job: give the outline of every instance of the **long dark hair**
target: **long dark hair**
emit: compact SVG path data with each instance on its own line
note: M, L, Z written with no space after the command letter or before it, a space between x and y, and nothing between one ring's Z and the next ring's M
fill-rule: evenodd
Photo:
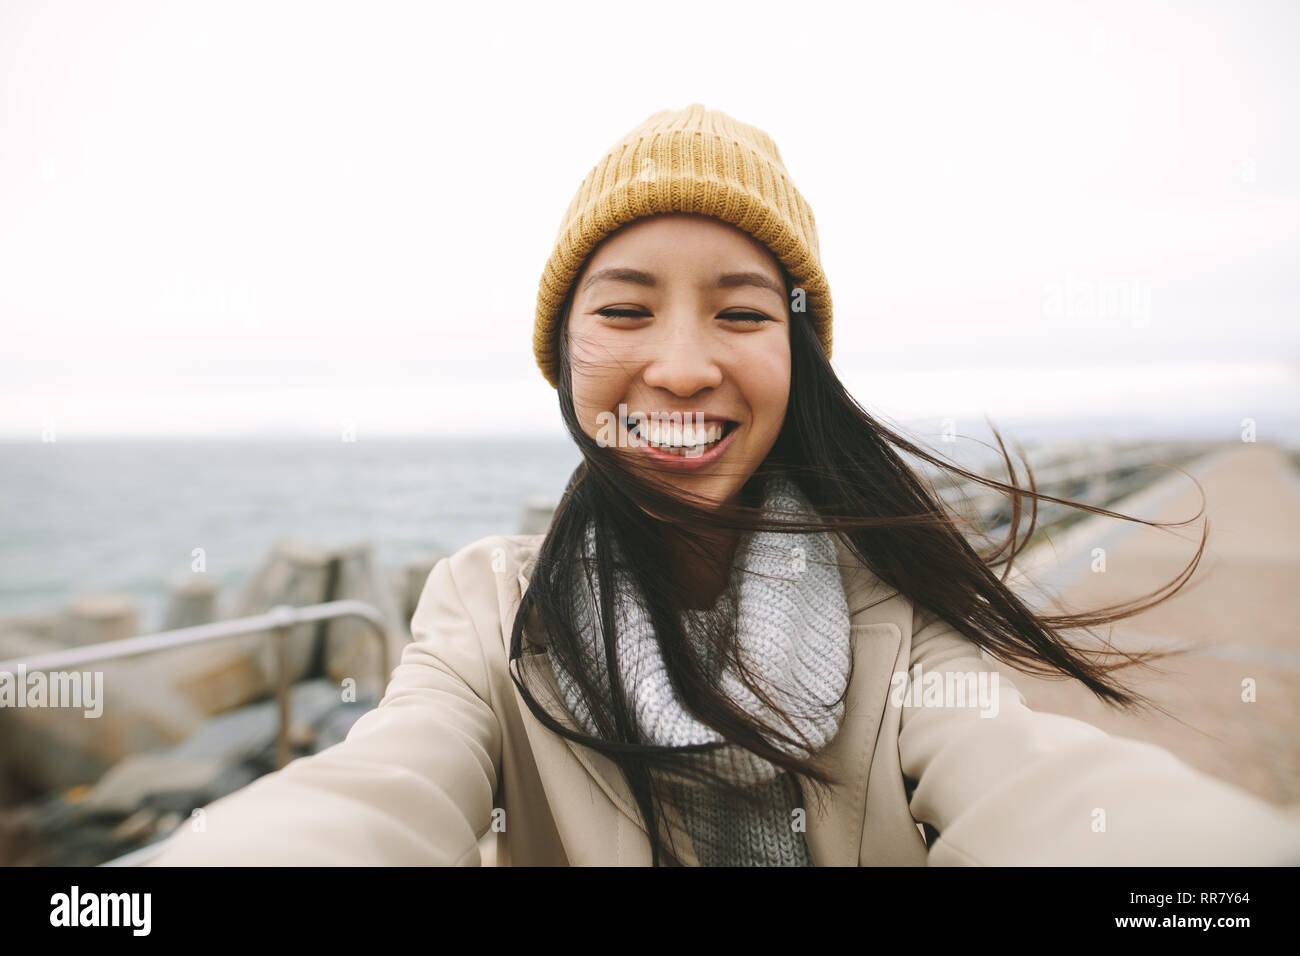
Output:
M559 407L566 426L583 456L558 504L512 627L511 661L522 655L525 621L533 638L573 676L599 736L574 731L547 712L512 668L512 676L533 716L554 732L609 756L624 773L650 835L653 865L660 865L665 850L676 863L664 808L667 781L705 783L724 799L751 802L752 792L714 772L699 756L720 744L662 747L646 744L627 705L615 648L612 604L630 595L617 592L616 568L641 592L673 687L688 710L727 741L750 750L789 773L799 793L805 780L819 790L839 782L794 731L794 725L770 726L738 707L720 690L699 652L700 645L718 648L755 695L783 718L791 713L774 705L739 654L735 620L708 613L690 634L680 612L685 609L670 545L718 565L718 543L752 531L838 533L857 559L884 584L945 622L995 658L1034 675L1076 678L1102 700L1121 709L1163 708L1120 683L1112 672L1134 664L1146 665L1175 651L1126 652L1108 644L1086 653L1062 638L1062 631L1091 628L1133 616L1173 596L1193 574L1205 549L1207 526L1192 561L1172 581L1141 599L1084 613L1048 614L1034 611L1006 584L1014 560L1033 535L1040 500L1155 527L1181 526L1197 519L1162 524L1038 492L1022 450L1028 489L1021 486L1001 434L991 428L1010 481L990 479L936 456L873 417L855 401L835 375L806 312L790 311L791 393L783 426L769 455L746 482L737 501L717 504L659 483L638 455L609 447L586 434L574 411L568 325L573 294L570 290L557 334ZM906 462L900 452L1009 495L1012 518L1005 542L976 550L987 537L941 498L932 483ZM608 696L581 652L573 593L585 584L579 575L593 575L603 596L601 621ZM817 514L765 516L761 508L766 480L776 473L793 479ZM596 561L581 560L588 523L594 524ZM1028 530L1020 537L1025 498L1030 501Z

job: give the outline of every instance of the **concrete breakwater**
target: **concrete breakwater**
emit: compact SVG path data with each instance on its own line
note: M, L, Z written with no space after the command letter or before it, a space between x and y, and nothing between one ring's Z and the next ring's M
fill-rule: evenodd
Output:
M15 698L0 710L0 865L96 865L161 838L212 801L277 768L277 650L265 631L91 665L84 673L7 672L0 694ZM381 569L368 542L333 548L284 539L276 544L241 593L224 609L212 580L199 572L172 579L164 624L165 631L262 614L281 604L300 607L348 598L376 607L384 622L390 666L395 666L410 635L410 621L429 574L444 552L432 551L396 569ZM291 758L314 753L342 740L357 717L377 704L383 690L374 635L363 620L344 618L293 625L286 641L291 721ZM22 660L61 650L134 637L141 631L137 603L122 593L83 593L52 613L0 620L0 661ZM78 692L99 686L98 714L61 705L56 692L76 678ZM518 529L524 533L546 529L554 505L529 499Z

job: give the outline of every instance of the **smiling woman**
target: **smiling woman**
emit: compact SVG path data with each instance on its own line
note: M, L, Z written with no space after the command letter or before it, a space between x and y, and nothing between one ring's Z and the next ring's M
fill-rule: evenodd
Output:
M203 834L183 832L158 862L479 863L477 839L496 830L498 863L643 865L1210 864L1300 863L1300 826L1283 812L1152 747L1059 715L1032 712L986 654L1030 673L1072 677L1116 707L1146 705L1114 672L1163 655L1080 649L1065 632L1126 618L1177 592L1203 552L1151 602L1070 615L1037 614L1004 582L1018 552L1022 499L1054 501L1126 520L1140 520L1019 487L958 469L874 420L846 391L830 365L832 308L812 215L766 133L695 104L655 114L613 146L573 197L540 283L532 347L582 457L546 534L486 537L436 564L412 620L413 637L379 707L359 720L346 740L210 806ZM1015 509L1007 542L979 552L958 518L900 452L1007 493Z

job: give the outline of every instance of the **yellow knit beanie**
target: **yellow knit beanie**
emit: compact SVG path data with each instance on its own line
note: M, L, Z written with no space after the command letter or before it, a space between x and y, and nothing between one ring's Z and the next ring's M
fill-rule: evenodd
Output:
M707 215L734 225L768 247L786 268L797 288L804 289L806 306L828 359L831 353L832 303L822 266L813 212L790 180L775 142L762 130L695 103L685 109L659 111L619 140L586 176L564 215L555 244L540 281L533 342L535 359L551 387L558 387L558 356L555 339L562 317L558 312L591 251L602 239L630 221L659 213L683 212Z

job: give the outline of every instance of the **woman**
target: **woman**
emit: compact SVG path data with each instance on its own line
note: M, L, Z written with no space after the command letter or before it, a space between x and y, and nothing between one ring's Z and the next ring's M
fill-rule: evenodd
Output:
M1283 812L1190 768L1165 751L1062 716L1032 713L981 650L1035 673L1070 675L1119 707L1144 703L1113 676L1115 669L1153 656L1081 653L1060 632L1127 617L1147 605L1088 616L1035 615L992 570L1014 558L1021 497L1056 498L977 477L934 458L874 421L846 393L830 368L832 310L811 210L789 180L776 146L762 131L696 105L656 114L617 143L587 177L568 210L540 285L533 350L583 457L545 535L495 535L468 546L433 568L412 621L413 636L378 708L359 719L346 740L210 805L176 836L155 864L479 864L478 839L497 831L499 863L594 865L1271 864L1300 862L1300 826ZM896 448L1010 493L1015 509L1010 545L981 555Z

